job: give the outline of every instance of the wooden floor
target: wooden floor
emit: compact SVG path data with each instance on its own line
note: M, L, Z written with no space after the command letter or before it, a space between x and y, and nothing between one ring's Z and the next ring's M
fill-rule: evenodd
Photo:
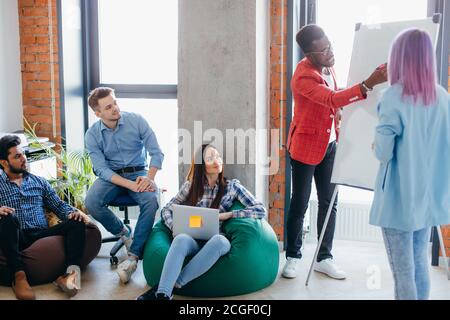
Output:
M284 252L280 252L280 262L279 275L275 282L267 288L251 294L226 298L223 299L262 300L272 299L291 300L335 300L388 300L393 299L393 280L390 272L384 247L382 243L375 243L335 240L333 252L336 261L347 273L349 277L345 280L335 280L316 272L313 273L308 287L304 286L310 264L315 248L315 243L305 243L299 275L296 279L287 279L280 277L281 271L285 261ZM108 254L112 244L103 244L100 254L88 267L82 276L82 290L72 300L127 300L134 299L148 289L142 270L142 262L139 262L139 266L132 279L127 285L121 284L115 270L110 266ZM443 267L430 267L431 287L431 299L450 299L450 282ZM68 298L52 284L47 284L34 287L37 299L54 300ZM0 287L0 300L7 299L16 299L10 287ZM125 258L125 252L123 248L119 256L120 260ZM175 299L186 299L187 297L174 296Z

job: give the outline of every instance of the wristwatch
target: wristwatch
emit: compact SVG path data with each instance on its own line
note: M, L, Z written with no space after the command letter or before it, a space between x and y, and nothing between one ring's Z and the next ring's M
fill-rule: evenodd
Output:
M373 88L369 88L365 83L364 81L361 83L362 85L366 91L373 91Z

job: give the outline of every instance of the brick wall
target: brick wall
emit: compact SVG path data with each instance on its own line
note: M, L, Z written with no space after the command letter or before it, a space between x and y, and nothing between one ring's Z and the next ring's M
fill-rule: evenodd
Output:
M444 244L446 249L446 256L449 257L450 257L450 225L448 225L441 228L442 234L444 240ZM440 250L440 254L442 257L442 254Z
M53 141L61 143L60 108L59 93L57 19L56 4L56 0L50 0L52 8L52 12L49 16L49 0L18 0L20 39L23 105L24 116L30 124L37 124L36 129L38 135L48 137ZM53 81L56 117L53 120L52 111L52 68L54 77ZM51 63L51 48L50 41L53 41L53 69ZM53 127L54 121L56 124L56 136L54 136ZM49 38L52 31L52 39Z
M287 0L271 0L270 15L271 36L270 39L270 129L280 129L283 136L283 143L285 143L286 113L286 86L289 82L286 81L287 41ZM269 177L269 221L276 233L279 241L283 240L284 227L285 187L285 169L286 153L284 149L280 151L279 169L278 173ZM282 113L279 112L282 107Z

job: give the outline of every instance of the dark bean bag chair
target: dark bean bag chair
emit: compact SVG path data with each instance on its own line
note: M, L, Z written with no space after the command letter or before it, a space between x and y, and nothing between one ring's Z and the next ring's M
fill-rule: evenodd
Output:
M31 285L37 285L52 282L59 276L65 272L65 260L64 241L63 236L52 236L44 238L38 240L29 247L22 251L22 255L26 270L27 278ZM95 224L90 223L86 227L86 240L84 256L82 260L81 269L85 268L98 254L101 246L101 232ZM12 281L12 274L6 264L6 259L0 249L0 284L6 286L10 286Z
M200 277L192 281L182 288L174 290L174 294L195 297L219 297L241 295L263 289L273 283L277 276L279 261L279 251L277 238L272 228L265 219L238 218L240 219L231 219L223 223L223 231L225 235L231 242L231 251L220 258L213 267ZM155 225L145 247L143 261L143 268L145 277L149 286L152 287L158 283L161 275L163 264L173 238L170 231L160 219ZM238 209L244 207L239 203L235 203L232 209ZM185 264L191 259L187 258Z

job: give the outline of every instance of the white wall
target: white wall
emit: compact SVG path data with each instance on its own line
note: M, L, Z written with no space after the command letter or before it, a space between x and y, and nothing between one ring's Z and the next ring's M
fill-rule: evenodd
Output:
M0 1L0 132L8 132L23 129L23 119L21 74L20 57L20 45L19 30L18 7L17 1L9 1Z

